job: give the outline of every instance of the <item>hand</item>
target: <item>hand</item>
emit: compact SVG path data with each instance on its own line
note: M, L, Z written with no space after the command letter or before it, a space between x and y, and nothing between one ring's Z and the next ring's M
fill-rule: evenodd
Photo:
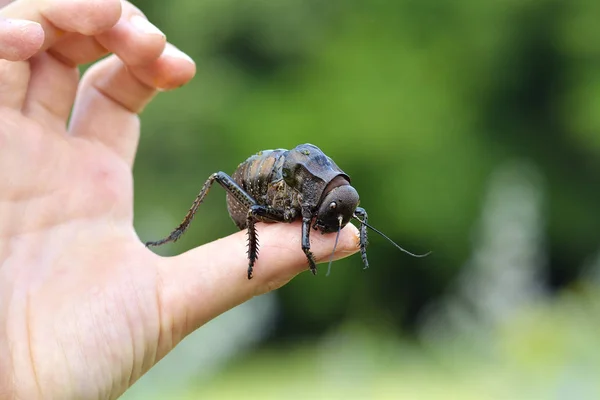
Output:
M116 398L190 332L232 307L257 295L279 287L308 266L300 247L300 224L258 224L262 247L253 280L246 279L246 232L239 232L176 257L161 258L143 246L133 227L131 167L134 159L140 129L138 115L159 89L167 90L181 86L192 78L196 69L191 59L165 41L165 36L146 20L143 14L130 3L111 0L19 0L0 9L0 398L45 398L76 399ZM335 258L349 255L357 251L357 231L349 225L342 232ZM326 259L333 245L333 235L313 235L313 252L318 259ZM92 66L79 82L77 65L94 61L109 52L114 54ZM67 121L72 108L73 112L68 128Z

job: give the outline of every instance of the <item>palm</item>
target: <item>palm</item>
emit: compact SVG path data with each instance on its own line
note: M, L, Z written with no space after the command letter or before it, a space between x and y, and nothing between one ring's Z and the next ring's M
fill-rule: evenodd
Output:
M123 368L132 373L131 379L135 379L156 360L159 334L159 314L157 301L155 257L140 243L132 227L132 182L130 168L102 144L65 136L64 132L49 132L25 117L18 117L19 132L9 133L9 141L0 149L0 160L4 160L0 182L13 184L2 188L2 214L13 222L4 228L9 230L11 239L0 254L0 320L8 324L0 330L10 336L0 341L0 354L10 353L14 365L2 366L16 369L19 373L39 381L63 368L60 375L74 380L85 390L97 390L98 378L108 383ZM27 154L30 161L24 169L18 155ZM73 382L56 382L57 387L43 390L71 387ZM4 119L10 111L1 110L0 119ZM116 355L131 355L126 361ZM123 391L130 382L120 382ZM97 371L89 371L90 366L97 366ZM79 393L84 399L90 393ZM22 388L28 393L35 388ZM17 219L9 216L25 216Z

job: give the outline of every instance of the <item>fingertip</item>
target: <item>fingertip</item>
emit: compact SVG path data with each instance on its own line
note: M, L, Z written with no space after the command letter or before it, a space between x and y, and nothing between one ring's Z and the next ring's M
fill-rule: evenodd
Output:
M0 20L0 58L12 61L21 61L29 59L39 51L44 42L44 32L42 26L37 22L21 19L14 19L10 18Z
M348 224L340 233L340 238L337 249L334 254L334 260L345 258L357 253L360 249L360 233L358 229L352 224ZM324 259L319 259L319 262L327 261Z
M139 66L131 68L132 73L141 81L147 85L162 91L170 90L178 88L189 82L194 76L196 72L196 66L193 59L170 43L167 43L160 57L149 65L145 66Z
M168 42L162 55L166 64L171 66L170 76L164 81L157 81L157 88L163 90L167 90L179 88L191 80L196 75L196 65L193 59L188 55Z
M129 67L138 66L142 66L150 64L159 58L164 51L166 43L166 35L146 18L141 11L129 3L125 3L123 9L119 22L110 29L96 36L98 42L111 52L117 54Z

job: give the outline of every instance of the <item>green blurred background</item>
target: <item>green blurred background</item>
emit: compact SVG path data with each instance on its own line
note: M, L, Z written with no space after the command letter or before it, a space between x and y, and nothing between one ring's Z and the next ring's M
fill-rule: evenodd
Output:
M134 2L175 44L193 57L199 70L193 82L176 91L160 95L142 115L142 138L134 172L136 224L141 239L158 239L179 223L206 178L218 169L231 173L240 162L261 149L290 148L307 141L318 146L350 175L373 224L411 251L435 251L425 259L410 258L373 234L369 249L371 268L363 271L359 255L335 263L331 276L303 274L275 293L259 297L229 312L193 334L127 393L125 399L170 398L204 398L541 399L600 399L600 218L597 208L600 196L600 2L588 0L499 0L495 1L345 0L139 0ZM215 188L200 209L190 231L177 244L158 249L163 254L176 254L236 231L226 211L224 191Z

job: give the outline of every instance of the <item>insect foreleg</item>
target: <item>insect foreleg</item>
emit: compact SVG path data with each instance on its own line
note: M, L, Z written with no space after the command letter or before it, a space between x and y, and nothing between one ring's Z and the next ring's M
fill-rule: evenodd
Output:
M368 223L368 217L367 213L365 209L358 206L355 211L355 215L361 220L360 231L360 250L362 259L365 266L364 269L368 268L369 266L366 253L366 248L368 243L367 232L367 226L364 224Z
M156 241L151 241L146 243L146 246L159 246L166 243L177 241L180 237L188 228L195 215L198 208L208 193L213 183L216 181L226 190L232 194L235 198L247 207L250 207L256 203L254 199L239 187L230 176L223 172L218 172L211 175L204 184L185 217L179 226L174 230L166 238Z
M309 262L309 266L312 273L316 275L317 271L316 266L316 262L314 256L310 250L310 227L312 216L307 216L303 215L302 224L302 248Z

